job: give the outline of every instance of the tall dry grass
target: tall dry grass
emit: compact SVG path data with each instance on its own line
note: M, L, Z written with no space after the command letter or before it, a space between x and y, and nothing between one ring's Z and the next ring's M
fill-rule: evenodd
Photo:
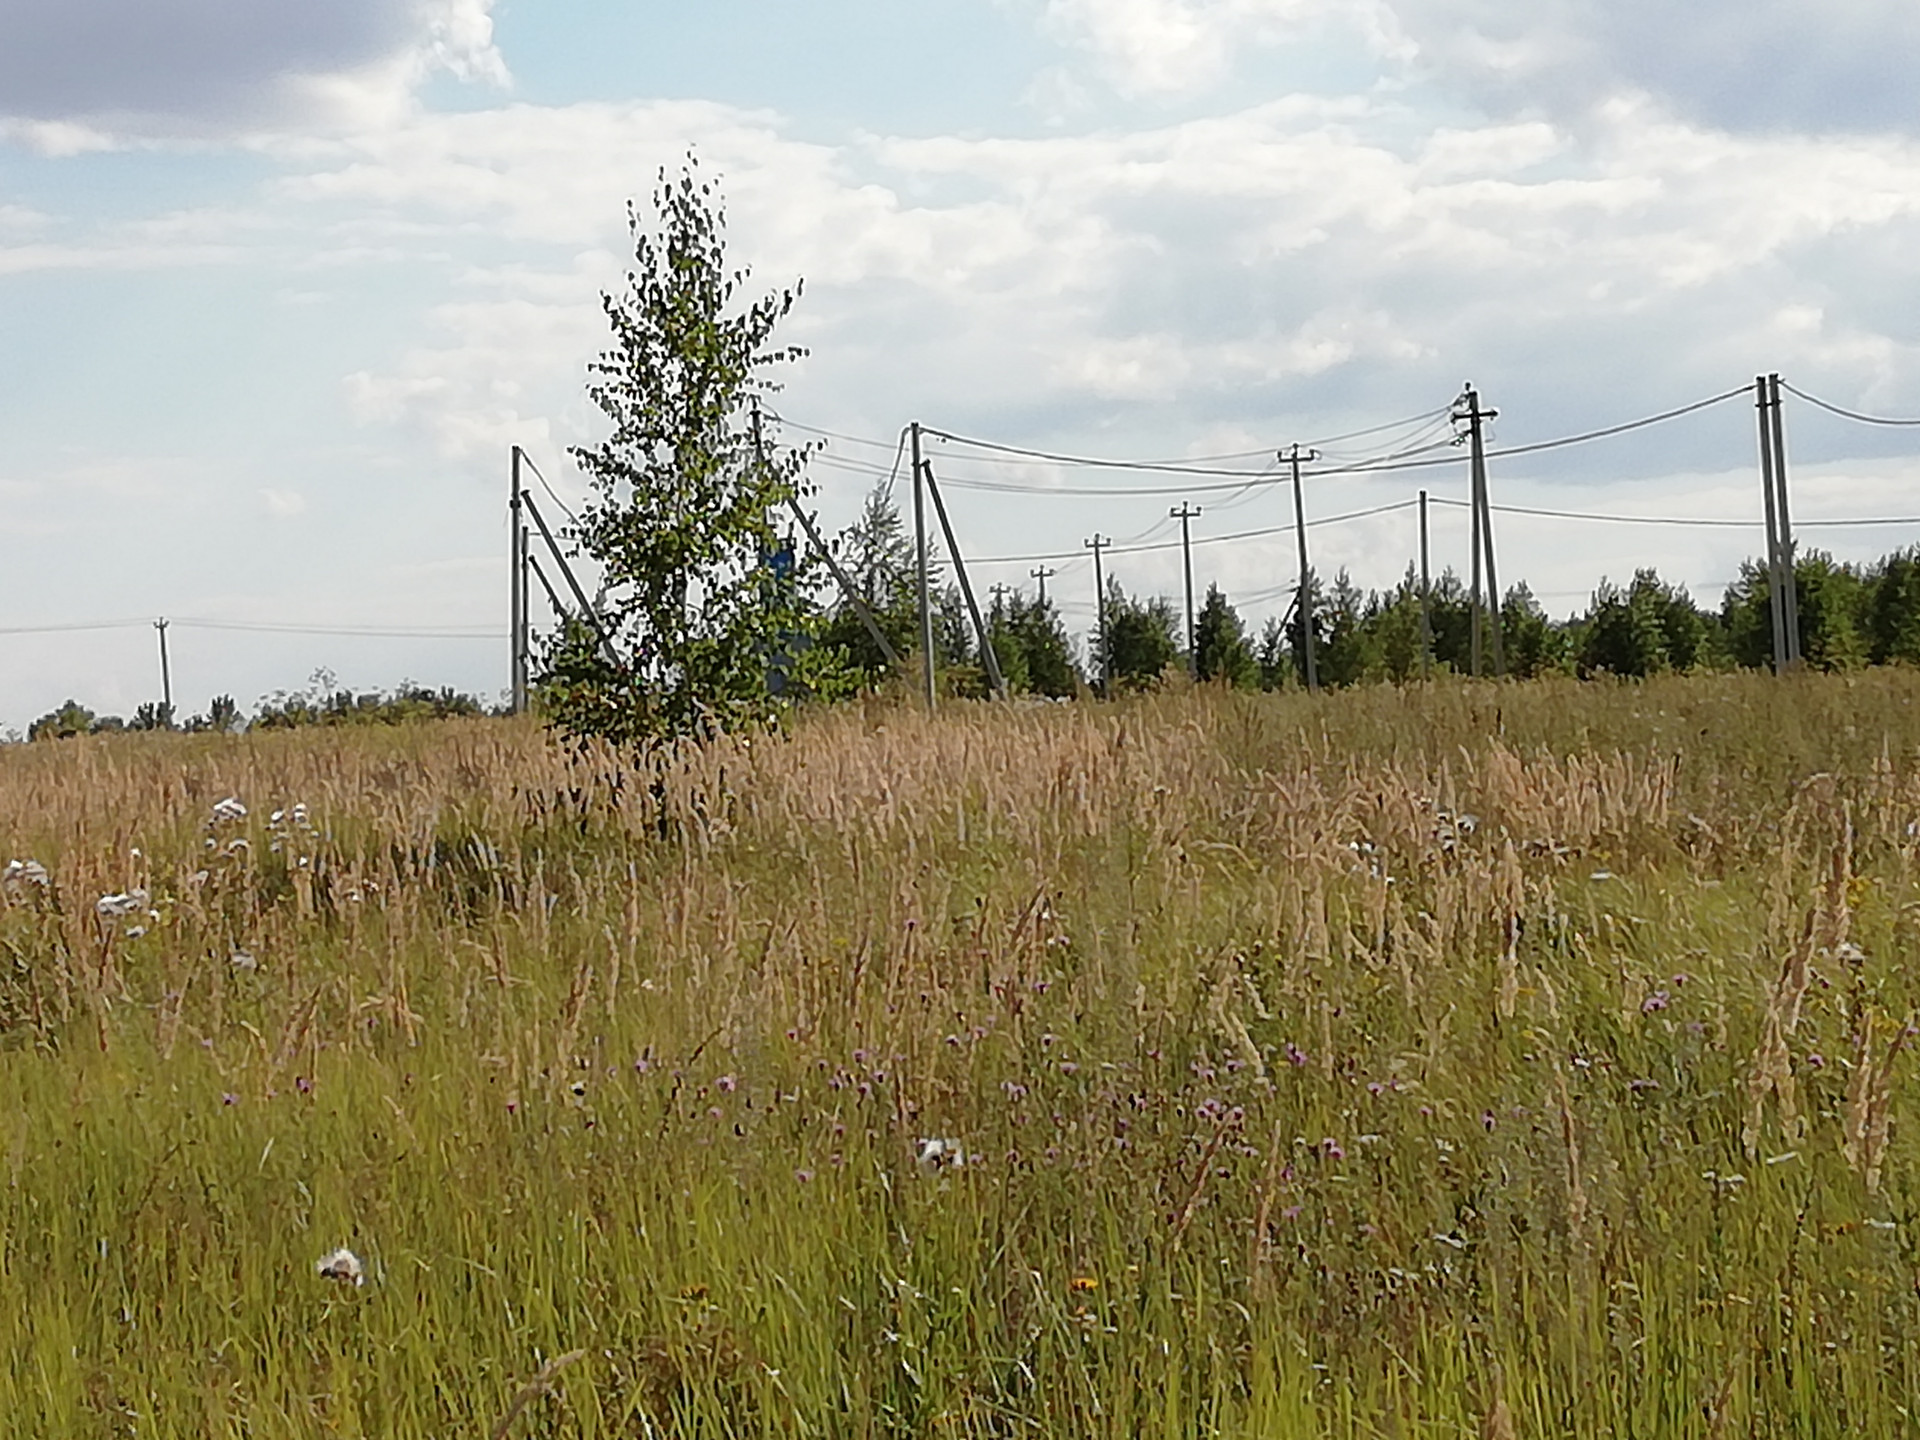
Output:
M0 854L46 868L7 883L0 943L0 1434L382 1434L748 1434L1696 1434L1905 1433L1920 1325L1909 1080L1920 742L1913 678L1892 671L1849 680L1724 677L1613 688L1546 683L1255 699L1185 692L1118 707L846 709L811 717L791 738L713 745L651 770L556 746L532 726L478 722L390 732L112 738L0 751ZM363 1288L322 1280L313 1262L343 1244L367 1262Z

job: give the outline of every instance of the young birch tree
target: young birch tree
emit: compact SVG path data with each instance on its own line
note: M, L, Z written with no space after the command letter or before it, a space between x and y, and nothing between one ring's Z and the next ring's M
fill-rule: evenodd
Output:
M588 394L612 425L604 441L571 450L594 490L569 535L602 572L601 632L581 619L567 625L549 650L541 695L554 721L571 733L641 746L772 723L829 657L808 644L816 617L794 557L799 553L785 522L790 501L800 493L808 451L757 443L755 400L780 388L767 372L806 353L772 339L800 296L801 284L742 302L749 272L727 267L724 208L717 189L691 156L677 179L661 173L650 218L628 206L635 258L622 291L602 296L614 343L590 368Z

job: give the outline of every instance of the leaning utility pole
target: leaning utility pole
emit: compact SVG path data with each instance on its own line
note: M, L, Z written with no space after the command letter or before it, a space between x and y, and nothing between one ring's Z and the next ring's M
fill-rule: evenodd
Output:
M957 539L949 518L930 463L923 460L925 484L932 498L963 597L972 619L981 649L982 664L994 693L1002 699L1009 698L1008 691L989 632L976 598Z
M510 714L524 714L528 707L528 595L527 584L528 534L523 512L521 471L522 449L516 444L511 447L510 550L510 647Z
M1296 603L1299 614L1305 678L1310 692L1317 692L1318 686L1312 619L1312 574L1310 568L1301 476L1301 463L1319 458L1318 451L1306 450L1296 444L1278 457L1291 463L1299 562L1299 580Z
M163 617L155 621L155 628L158 634L159 654L163 684L163 722L166 728L173 728L173 708L167 640L167 630L170 622Z
M936 705L936 676L930 591L928 538L926 526L921 424L916 421L910 425L917 560L917 592L925 703L931 711Z
M1423 489L1419 492L1419 551L1420 573L1421 669L1423 680L1429 679L1431 674L1432 645L1428 512L1428 492Z
M1781 377L1775 372L1767 377L1767 386L1770 393L1770 435L1773 454L1774 481L1776 486L1787 662L1797 668L1803 660L1797 602L1796 544L1793 538L1788 499L1788 476L1784 434L1784 408Z
M1197 652L1195 646L1194 602L1191 557L1190 520L1202 514L1201 508L1184 503L1169 511L1169 517L1181 521L1184 575L1186 646L1190 678L1198 678Z
M1028 572L1038 583L1038 598L1040 606L1044 609L1047 603L1046 580L1058 573L1056 569L1042 566Z
M1452 412L1453 421L1469 423L1472 511L1473 627L1471 641L1471 665L1474 676L1480 676L1483 616L1492 642L1494 672L1497 677L1505 674L1499 590L1495 564L1484 445L1484 421L1497 417L1498 411L1481 409L1478 395L1469 381ZM1480 585L1484 557L1485 593Z
M1755 385L1759 435L1759 449L1767 543L1767 574L1773 662L1776 675L1784 674L1791 662L1786 620L1787 567L1782 563L1783 548L1778 510L1780 492L1776 481L1775 454L1770 412L1775 402L1769 376L1756 377Z
M1092 538L1083 542L1084 546L1092 551L1096 589L1097 635L1098 652L1096 668L1102 697L1109 696L1111 679L1106 595L1102 565L1102 550L1113 542L1097 532Z

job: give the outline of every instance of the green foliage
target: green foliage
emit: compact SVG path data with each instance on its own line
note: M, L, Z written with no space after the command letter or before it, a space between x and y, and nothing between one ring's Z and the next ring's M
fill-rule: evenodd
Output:
M1589 612L1578 628L1577 655L1581 673L1604 673L1622 677L1642 677L1670 670L1690 670L1707 661L1716 626L1694 605L1684 588L1662 582L1653 570L1638 571L1630 587L1624 591L1603 579Z
M1050 600L1045 603L1016 592L1004 597L996 596L989 620L989 632L1000 668L1010 690L1016 693L1033 693L1055 698L1069 698L1080 691L1082 680L1065 627Z
M1217 585L1210 585L1195 626L1195 659L1197 676L1203 682L1220 680L1230 688L1245 689L1257 688L1260 680L1260 668L1249 645L1240 617Z
M1914 592L1910 556L1893 555L1875 567L1856 567L1835 561L1829 554L1815 550L1801 554L1794 568L1802 657L1811 668L1833 671L1900 658L1907 632L1920 634L1920 622L1909 598ZM1734 664L1764 669L1773 666L1772 603L1766 566L1750 560L1742 565L1739 577L1726 593L1721 613L1728 653Z
M913 543L886 482L881 482L869 493L859 519L842 532L835 546L837 558L889 643L902 656L917 654L918 642ZM876 684L888 669L886 658L855 608L836 588L825 623L820 632L820 644L836 649L866 684Z
M137 709L127 728L134 731L154 731L174 728L173 708L161 702L143 702Z
M1143 600L1128 596L1117 579L1109 579L1106 605L1107 659L1114 688L1139 690L1156 684L1179 657L1178 633L1181 622L1172 602L1163 596Z
M484 715L487 710L477 698L445 686L437 690L407 680L391 692L375 690L360 692L338 686L330 672L319 671L304 690L276 692L262 699L253 726L263 730L281 730L317 726L392 725ZM227 705L216 704L228 726L206 725L203 729L238 728L237 708L229 697L220 697Z
M207 714L190 717L184 728L191 732L235 733L245 727L245 719L233 697L224 694L212 698Z
M99 721L94 712L69 697L62 706L32 722L28 734L30 740L63 739L93 733Z
M1920 664L1920 546L1887 555L1871 581L1864 607L1870 659L1875 664L1895 663Z
M540 699L550 718L567 732L641 746L771 723L801 694L837 692L848 678L839 654L816 646L817 618L793 536L775 519L800 492L807 450L757 446L752 404L777 388L765 372L805 352L773 345L774 332L798 301L799 285L740 304L748 273L726 265L724 206L691 157L675 181L662 173L653 197L654 229L629 206L635 260L623 292L602 297L614 344L590 368L589 396L612 425L603 442L571 451L595 491L570 535L602 573L606 641L581 624L563 626L548 649Z

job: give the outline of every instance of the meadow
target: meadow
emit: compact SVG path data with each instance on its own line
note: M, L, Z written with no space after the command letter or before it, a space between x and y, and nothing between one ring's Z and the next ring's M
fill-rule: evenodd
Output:
M845 707L803 718L789 737L722 742L650 769L556 743L531 722L459 720L386 729L96 737L0 749L0 1073L0 1437L1393 1436L1906 1436L1920 1400L1920 1118L1914 1099L1920 903L1920 675L1890 669L1853 675L1377 687L1324 696L1176 692L1113 705ZM343 1246L361 1274L319 1273Z

